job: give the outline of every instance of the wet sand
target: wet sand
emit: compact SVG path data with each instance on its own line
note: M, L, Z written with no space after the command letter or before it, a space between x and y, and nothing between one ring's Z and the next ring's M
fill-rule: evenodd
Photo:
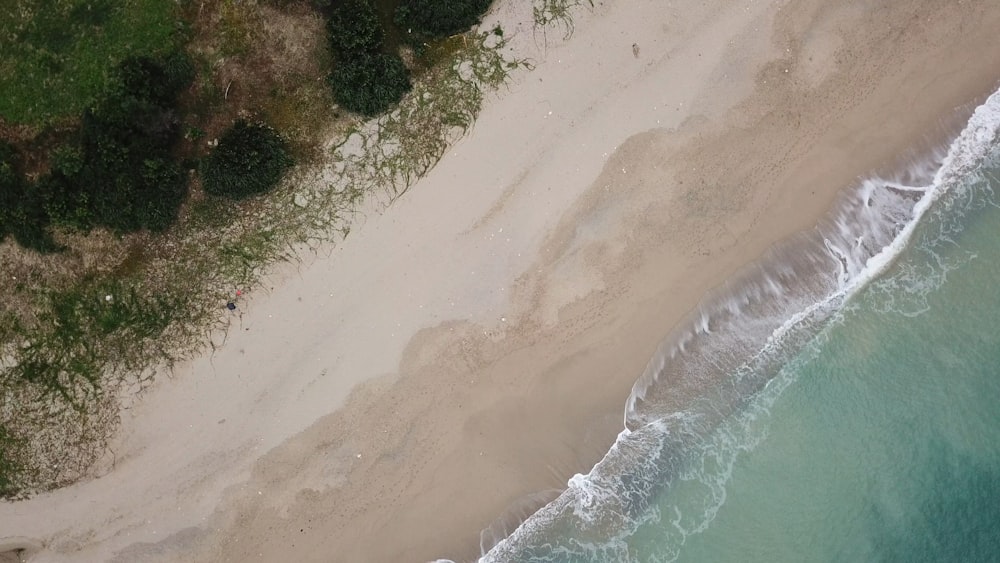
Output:
M778 241L815 224L841 190L863 175L893 167L906 150L932 142L951 120L995 87L1000 10L985 0L946 6L933 0L889 7L861 1L834 7L818 1L734 4L722 1L669 3L653 0L577 10L573 37L564 41L560 29L533 33L531 8L501 1L484 25L500 22L517 51L535 64L489 102L470 134L456 144L432 172L385 212L370 212L345 243L296 270L276 271L268 295L259 293L222 348L164 378L127 414L110 469L99 478L24 502L0 505L0 537L25 536L44 546L31 561L425 561L440 557L463 561L479 555L479 532L507 511L526 511L601 458L621 428L625 398L658 344L705 294Z

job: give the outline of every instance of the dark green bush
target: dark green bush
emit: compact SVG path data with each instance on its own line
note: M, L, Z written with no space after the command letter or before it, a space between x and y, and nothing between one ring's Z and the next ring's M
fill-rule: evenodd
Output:
M38 184L51 194L47 199L49 213L58 221L79 228L85 229L98 225L106 226L118 232L130 232L143 229L163 231L173 223L187 192L187 176L176 161L164 154L125 154L117 166L88 166L78 175L71 177L53 173Z
M124 60L118 70L118 79L110 90L94 108L84 115L84 142L114 142L131 152L148 154L169 151L179 138L180 121L175 108L177 95L194 79L193 65L185 54L173 54L157 60L146 57L135 57Z
M195 74L193 63L184 53L174 52L159 59L143 56L126 58L120 64L117 71L118 79L115 84L117 91L112 97L128 96L147 101L161 108L169 108L173 106L178 93L193 81Z
M248 123L240 119L219 138L218 145L202 163L201 176L205 191L210 194L240 199L269 191L277 184L293 162L285 142L277 132L265 125Z
M44 252L56 251L58 247L49 233L50 218L46 208L47 202L43 192L29 185L25 180L19 169L18 155L13 147L7 144L0 144L0 242L10 235L22 246Z
M30 186L18 173L13 150L0 147L0 238L10 234L23 246L43 251L58 250L49 232L52 223L86 230L96 226L106 226L119 233L146 229L161 231L173 223L187 192L187 176L172 154L180 135L180 121L175 107L178 94L194 79L193 65L184 53L175 53L161 58L133 57L122 61L108 90L92 108L84 112L80 128L51 153L51 171Z
M18 207L23 196L23 187L24 179L16 168L16 151L12 146L6 143L0 143L0 242L10 233L14 220L13 211Z
M180 136L180 121L174 106L179 93L193 79L193 66L184 54L175 54L159 59L136 57L124 60L119 67L116 83L96 106L85 113L77 144L66 144L53 155L53 171L39 183L40 191L46 195L46 207L54 220L85 230L99 224L119 232L127 232L145 229L162 231L174 221L186 194L187 178L171 153Z
M159 231L167 228L175 219L187 191L187 177L171 154L178 139L180 122L174 108L178 94L193 79L193 66L184 54L173 54L160 59L137 57L126 59L120 64L111 87L94 107L84 112L81 128L51 152L51 171L32 185L7 174L13 167L4 166L0 179L0 235L11 234L23 246L43 251L58 250L47 228L53 223L84 229L101 225L122 233L144 229Z
M41 251L53 251L58 249L48 229L52 223L83 229L104 225L119 233L147 229L159 231L167 228L174 220L187 192L187 176L171 154L179 138L180 122L175 109L177 95L193 80L193 66L185 54L173 54L162 58L134 57L122 61L110 88L96 105L84 113L81 127L51 153L51 171L33 184L28 184L17 170L16 155L11 147L0 147L0 239L10 234L23 246Z
M333 6L330 11L327 26L329 42L333 53L339 58L362 52L372 52L377 50L381 47L383 39L383 30L374 7L369 0L342 0Z
M329 11L328 36L331 49L337 61L330 79L334 98L345 109L368 116L379 114L396 104L411 87L408 70L398 55L381 53L384 32L376 11L370 0L338 0Z
M331 77L331 84L335 100L344 108L368 116L378 115L396 104L411 87L408 71L399 56L379 53L357 55L338 61Z
M395 20L397 24L418 39L440 38L463 32L479 22L481 17L489 7L493 0L403 0L396 10Z

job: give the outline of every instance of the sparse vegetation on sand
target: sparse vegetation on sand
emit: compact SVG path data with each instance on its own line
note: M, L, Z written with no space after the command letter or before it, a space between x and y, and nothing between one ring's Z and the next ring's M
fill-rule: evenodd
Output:
M307 0L241 2L237 12L229 0L207 0L203 3L181 2L176 17L188 36L184 49L191 63L192 82L176 93L174 109L158 118L171 142L163 162L176 165L190 189L169 226L138 229L114 224L98 211L80 215L60 210L43 232L59 252L41 253L23 247L8 236L0 251L0 498L14 498L64 485L82 477L106 451L107 440L118 423L119 412L147 386L154 374L217 344L233 317L224 309L236 289L252 290L266 267L320 244L336 243L348 233L360 201L388 205L439 161L447 147L471 126L487 92L503 84L512 70L531 65L510 57L502 31L470 32L430 44L421 54L428 63L412 80L412 89L388 112L369 120L338 110L325 79L333 65L325 20ZM36 189L42 177L81 174L85 123L13 125L4 113L6 145L0 145L0 205L16 190ZM224 181L211 187L213 159L220 168L241 164L226 158L227 130L236 131L237 144L259 142L268 156L248 164L266 170L264 182L247 191L268 192L258 197L231 200ZM0 207L0 237L17 232L24 219ZM162 101L170 96L136 87L128 91ZM139 162L152 175L164 173L165 164ZM298 162L276 186L289 157ZM141 61L158 61L171 53L166 50ZM45 206L22 213L50 213ZM104 116L99 102L89 111Z
M542 33L543 41L547 42L547 33L550 28L561 28L564 40L572 36L574 27L572 11L585 4L590 8L594 7L593 0L538 0L533 4L534 29Z

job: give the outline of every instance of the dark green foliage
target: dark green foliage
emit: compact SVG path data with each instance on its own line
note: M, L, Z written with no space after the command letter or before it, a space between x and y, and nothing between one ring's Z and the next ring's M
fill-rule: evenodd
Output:
M62 249L54 240L48 229L51 219L48 209L49 196L47 190L41 188L37 185L26 185L20 198L18 207L14 209L13 219L10 233L17 242L23 247L33 249L43 253L55 252Z
M173 106L177 94L194 80L195 72L192 62L184 53L175 52L158 60L143 56L126 58L118 67L118 78L115 85L117 91L111 95L110 99L128 97L148 103L161 108L169 108Z
M286 143L276 131L266 125L249 123L239 120L219 138L219 144L203 162L201 172L204 188L207 193L239 199L266 192L274 188L293 163Z
M49 209L53 219L81 228L104 225L120 233L145 229L161 231L173 222L186 194L186 175L170 153L179 138L180 122L174 108L176 97L194 78L193 66L184 54L174 54L158 60L145 57L127 58L120 64L116 84L95 108L85 113L78 145L66 145L57 154L52 173L40 183L51 196Z
M340 0L331 8L328 23L328 35L331 49L337 61L330 80L334 98L345 109L368 116L373 116L383 112L398 102L411 87L408 70L399 55L382 53L384 32L376 11L370 0Z
M369 54L364 53L339 61L332 74L331 81L334 96L338 103L346 109L368 116L378 115L391 107L401 99L403 95L411 89L411 85L408 71L399 56L380 53Z
M482 15L489 7L493 0L403 0L397 9L395 17L397 24L419 39L440 38L463 32L479 22Z
M46 198L43 192L28 184L19 170L18 156L14 148L6 144L0 144L0 242L9 234L22 246L44 252L56 251L58 247L47 230L50 220L46 207Z
M376 51L381 47L383 38L383 30L374 6L369 0L342 0L331 8L327 23L328 37L332 51L339 57L345 57L355 53Z
M23 198L24 180L22 176L16 168L16 150L7 143L0 143L0 240L10 233L15 223L14 212Z
M119 68L117 81L95 108L85 113L83 135L84 145L96 146L103 142L113 142L128 152L148 153L168 151L178 138L179 120L174 108L176 98L180 91L190 83L194 76L193 65L184 54L175 54L159 60L143 57L135 57L124 60ZM119 152L118 148L106 148L113 153Z
M47 228L53 223L84 229L105 225L118 233L145 229L161 231L174 221L187 189L187 176L170 153L179 138L180 123L174 107L178 94L194 79L193 67L186 56L178 53L160 59L133 57L122 60L110 89L95 106L84 113L80 129L51 153L51 171L31 186L17 174L12 150L0 154L3 164L0 171L0 238L10 233L22 246L42 251L58 250Z

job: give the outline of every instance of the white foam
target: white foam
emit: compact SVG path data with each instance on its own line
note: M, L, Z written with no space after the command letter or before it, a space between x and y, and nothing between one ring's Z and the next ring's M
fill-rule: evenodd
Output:
M531 517L481 558L482 562L503 561L520 546L543 534L548 524L571 513L581 525L602 527L600 543L574 541L573 555L628 556L625 538L650 517L660 520L654 509L641 513L629 513L629 507L638 501L628 495L649 494L653 485L641 480L655 478L670 480L657 465L681 455L665 446L688 435L704 437L724 424L728 429L703 443L702 455L711 454L719 470L684 473L682 477L703 478L712 495L702 514L693 516L693 526L683 526L686 515L676 512L672 521L682 544L686 536L704 529L725 500L725 489L736 453L753 447L762 437L746 433L791 382L791 376L767 378L752 408L734 411L724 406L719 420L708 421L692 412L660 412L652 407L651 417L637 416L664 370L677 361L688 359L689 349L697 353L697 339L722 337L729 326L772 327L758 348L732 373L732 385L756 384L747 373L757 363L766 363L768 354L800 326L822 321L889 267L909 243L918 224L934 202L978 168L1000 140L1000 90L978 108L946 152L915 163L903 174L907 181L866 180L858 186L819 228L827 233L818 237L831 269L817 284L825 292L794 310L771 307L764 299L795 297L795 286L786 285L782 278L795 278L796 267L778 260L771 271L758 265L744 272L743 281L757 273L756 283L726 284L729 293L714 292L702 305L684 330L671 334L653 357L626 403L626 428L600 462L588 474L577 474L570 480L566 491ZM743 319L754 306L765 315L782 313L783 318ZM823 254L809 251L805 268L823 265ZM927 186L914 185L910 180L930 177L931 170L934 174ZM735 346L753 344L736 333ZM630 490L615 489L629 478ZM569 547L550 546L564 554ZM725 415L739 413L735 420Z

